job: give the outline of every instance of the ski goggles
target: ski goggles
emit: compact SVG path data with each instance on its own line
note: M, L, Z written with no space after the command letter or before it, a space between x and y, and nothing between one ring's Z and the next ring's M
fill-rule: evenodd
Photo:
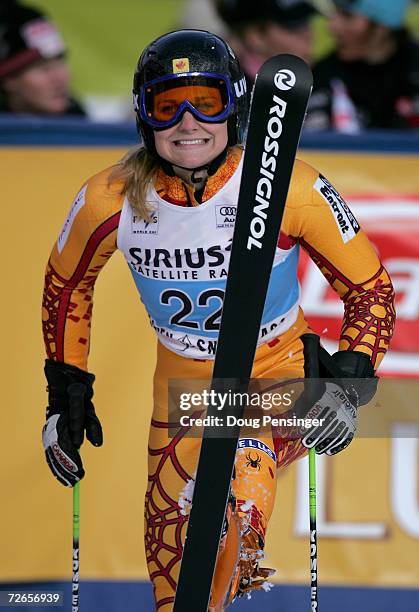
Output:
M179 122L183 114L186 110L190 111L197 120L209 123L216 123L224 121L232 111L235 101L229 80L223 75L211 73L190 73L186 75L167 75L144 84L141 91L139 105L139 111L141 119L155 129L164 129L172 126Z

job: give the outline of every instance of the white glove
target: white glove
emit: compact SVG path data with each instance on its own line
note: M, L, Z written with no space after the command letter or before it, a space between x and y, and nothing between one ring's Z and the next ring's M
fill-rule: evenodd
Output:
M323 454L334 455L347 447L353 439L357 425L357 410L340 386L332 382L325 382L326 390L324 394L309 411L305 418L322 420L322 424L312 428L302 435L302 444L307 448L315 448L317 454Z

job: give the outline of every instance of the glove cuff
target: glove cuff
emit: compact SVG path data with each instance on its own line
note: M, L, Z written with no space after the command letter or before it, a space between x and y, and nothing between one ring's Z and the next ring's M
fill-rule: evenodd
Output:
M340 369L342 373L342 376L350 378L369 378L374 377L374 369L371 361L368 355L362 352L346 350L335 352L332 357L334 362Z
M67 380L69 384L73 382L80 382L85 384L90 387L92 386L95 380L95 375L72 365L50 359L46 359L45 362L44 371L49 384L55 382L63 377Z
M340 370L343 379L348 378L353 379L346 390L351 397L351 400L356 407L367 404L374 396L377 390L378 379L375 375L373 365L368 355L358 351L347 351L343 350L336 353L331 357Z

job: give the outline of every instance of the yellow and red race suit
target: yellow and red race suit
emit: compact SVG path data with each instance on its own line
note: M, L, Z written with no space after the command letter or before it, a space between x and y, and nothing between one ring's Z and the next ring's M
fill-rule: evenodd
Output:
M185 487L194 477L201 440L187 436L188 427L181 427L175 437L168 437L168 378L210 379L212 370L233 230L241 170L242 150L234 147L216 173L208 178L199 204L192 188L176 176L169 176L159 169L147 196L154 208L151 220L140 219L121 192L123 185L108 180L112 169L106 169L87 181L77 195L50 257L46 270L43 306L43 332L48 357L87 369L94 285L100 271L117 248L123 252L159 340L154 385L154 405L149 437L149 474L145 508L145 544L149 573L154 587L157 609L162 612L172 611L187 520L180 500L185 498ZM390 279L377 254L344 201L328 180L307 164L297 160L294 167L270 282L252 374L254 378L290 379L304 377L304 358L301 337L309 328L300 307L297 274L298 250L303 246L344 302L344 313L339 348L367 353L376 370L388 347L395 323L394 294ZM273 509L277 470L303 455L306 450L298 440L281 440L273 434L241 438L239 442L233 488L240 520L245 522L252 537L246 540L248 547L263 548L267 525Z

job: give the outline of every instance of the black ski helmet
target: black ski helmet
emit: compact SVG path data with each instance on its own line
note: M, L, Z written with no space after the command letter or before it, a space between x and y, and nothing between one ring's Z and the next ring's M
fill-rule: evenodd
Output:
M229 79L234 98L234 108L227 120L228 130L228 144L232 146L243 141L248 116L249 102L245 78L238 61L232 49L219 37L207 31L187 29L168 33L158 38L145 48L139 59L135 73L133 86L134 106L137 118L137 129L143 140L144 145L151 153L155 153L153 129L141 118L137 102L141 95L142 87L151 81L174 73L174 61L187 58L189 66L185 75L192 75L203 72L208 73L222 74Z

